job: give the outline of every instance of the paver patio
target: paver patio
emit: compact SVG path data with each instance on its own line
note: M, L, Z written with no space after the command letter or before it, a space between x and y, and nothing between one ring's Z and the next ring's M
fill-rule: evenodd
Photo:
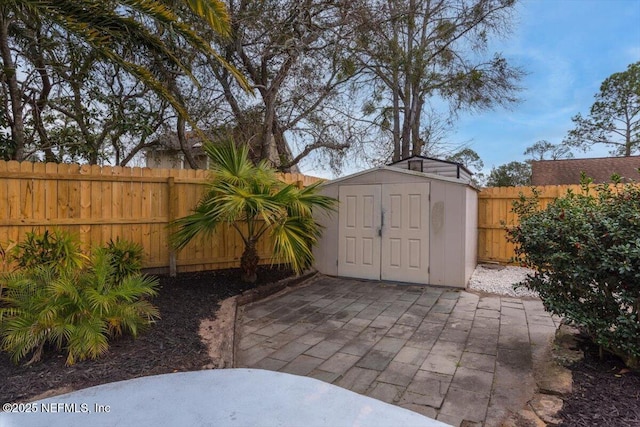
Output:
M328 277L319 274L306 285L289 293L242 307L239 311L236 335L236 366L279 371L316 378L368 396L412 410L455 426L496 426L509 411L518 411L534 393L533 362L545 353L556 331L557 323L544 309L540 300L474 294L463 290L426 286L418 286Z

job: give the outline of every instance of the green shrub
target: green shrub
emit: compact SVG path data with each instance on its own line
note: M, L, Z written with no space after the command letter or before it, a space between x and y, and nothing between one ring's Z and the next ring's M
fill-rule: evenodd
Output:
M122 240L118 237L115 241L110 240L106 246L106 250L111 257L111 262L116 276L116 280L121 280L125 277L132 274L139 273L142 266L143 249L141 245L130 241Z
M532 198L521 197L514 205L513 211L520 216L520 225L508 229L508 239L516 245L517 260L535 270L535 274L527 279L522 285L538 292L548 310L575 323L600 346L623 357L630 366L637 366L640 354L640 185L600 185L590 189L586 182L580 195L570 192L549 204L544 210L540 210L536 191Z
M136 337L138 332L159 317L158 311L146 298L156 294L157 279L141 275L136 268L129 268L126 274L117 270L118 266L127 256L116 259L113 248L96 248L89 260L79 266L64 259L59 263L44 263L40 265L31 265L0 276L0 287L5 288L0 300L0 336L2 349L11 353L13 361L17 363L30 355L30 363L38 361L46 347L50 346L67 354L66 364L70 365L79 360L96 358L107 351L109 339L127 332ZM69 253L73 258L77 253ZM128 245L122 241L123 248Z
M78 268L82 266L86 258L82 253L77 239L69 233L57 230L51 232L47 229L44 233L38 234L31 232L27 233L25 239L17 245L14 245L8 253L9 259L15 262L18 268L30 268L36 266L51 265L57 268L66 268L68 263L70 266Z

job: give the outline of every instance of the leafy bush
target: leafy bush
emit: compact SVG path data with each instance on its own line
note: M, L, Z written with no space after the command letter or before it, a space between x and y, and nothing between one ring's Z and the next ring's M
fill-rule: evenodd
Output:
M119 281L125 277L139 272L142 266L142 260L143 250L142 246L136 243L124 240L122 240L118 237L115 241L110 240L106 246L106 250L111 257L111 262L116 276L116 280Z
M590 189L586 182L580 194L570 192L549 204L544 210L540 210L537 193L531 198L521 197L512 210L520 216L520 225L508 229L508 240L516 244L517 261L535 269L535 273L522 284L538 292L548 310L575 323L600 346L623 357L630 366L637 366L640 355L640 185L600 185Z
M77 268L81 267L86 258L82 253L78 242L71 234L56 230L52 232L46 230L43 234L39 235L33 232L27 233L25 238L21 243L14 245L8 254L10 260L16 262L18 268L30 268L43 265L51 265L57 268L66 268L68 263L69 265Z
M98 357L107 351L110 338L126 333L136 336L140 330L159 317L158 311L146 298L156 294L157 279L141 275L137 268L128 268L129 272L118 271L119 264L130 255L130 251L122 251L128 255L117 259L112 247L95 249L90 259L79 267L63 258L60 264L50 263L29 266L0 276L0 286L5 288L0 300L0 334L2 349L11 353L13 361L18 362L31 354L30 363L38 361L47 345L67 353L66 363L70 365L79 360ZM79 257L79 252L69 252L69 257ZM122 247L127 247L127 243L121 242Z

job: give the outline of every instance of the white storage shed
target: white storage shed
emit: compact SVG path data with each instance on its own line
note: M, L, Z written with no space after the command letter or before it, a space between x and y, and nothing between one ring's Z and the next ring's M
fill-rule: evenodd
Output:
M465 288L476 266L477 250L477 190L467 180L411 170L395 165L375 168L325 183L321 188L320 193L339 199L338 211L330 215L318 213L315 220L324 227L322 236L314 249L317 271L327 275L411 283L461 287Z

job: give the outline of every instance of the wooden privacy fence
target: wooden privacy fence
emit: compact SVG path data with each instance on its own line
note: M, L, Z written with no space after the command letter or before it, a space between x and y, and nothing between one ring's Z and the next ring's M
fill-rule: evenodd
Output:
M509 263L515 255L514 245L506 241L506 232L500 221L504 221L508 226L518 225L518 216L511 212L513 201L519 199L521 193L527 196L532 196L531 187L494 187L483 189L478 196L478 262L494 262ZM583 188L579 185L554 185L552 186L538 186L540 205L543 209L555 198L566 195L569 189L576 193L580 193Z
M165 269L170 266L173 258L178 272L209 270L238 267L243 247L242 241L235 230L223 225L210 237L197 237L174 258L168 244L168 225L171 220L187 215L198 202L206 187L208 170L158 169L92 166L88 165L0 161L0 245L22 241L26 233L33 231L42 232L46 229L67 230L78 236L84 251L118 237L141 244L144 250L144 268ZM283 181L301 186L309 185L320 179L300 174L282 174ZM271 242L264 238L258 248L263 264L271 261Z

